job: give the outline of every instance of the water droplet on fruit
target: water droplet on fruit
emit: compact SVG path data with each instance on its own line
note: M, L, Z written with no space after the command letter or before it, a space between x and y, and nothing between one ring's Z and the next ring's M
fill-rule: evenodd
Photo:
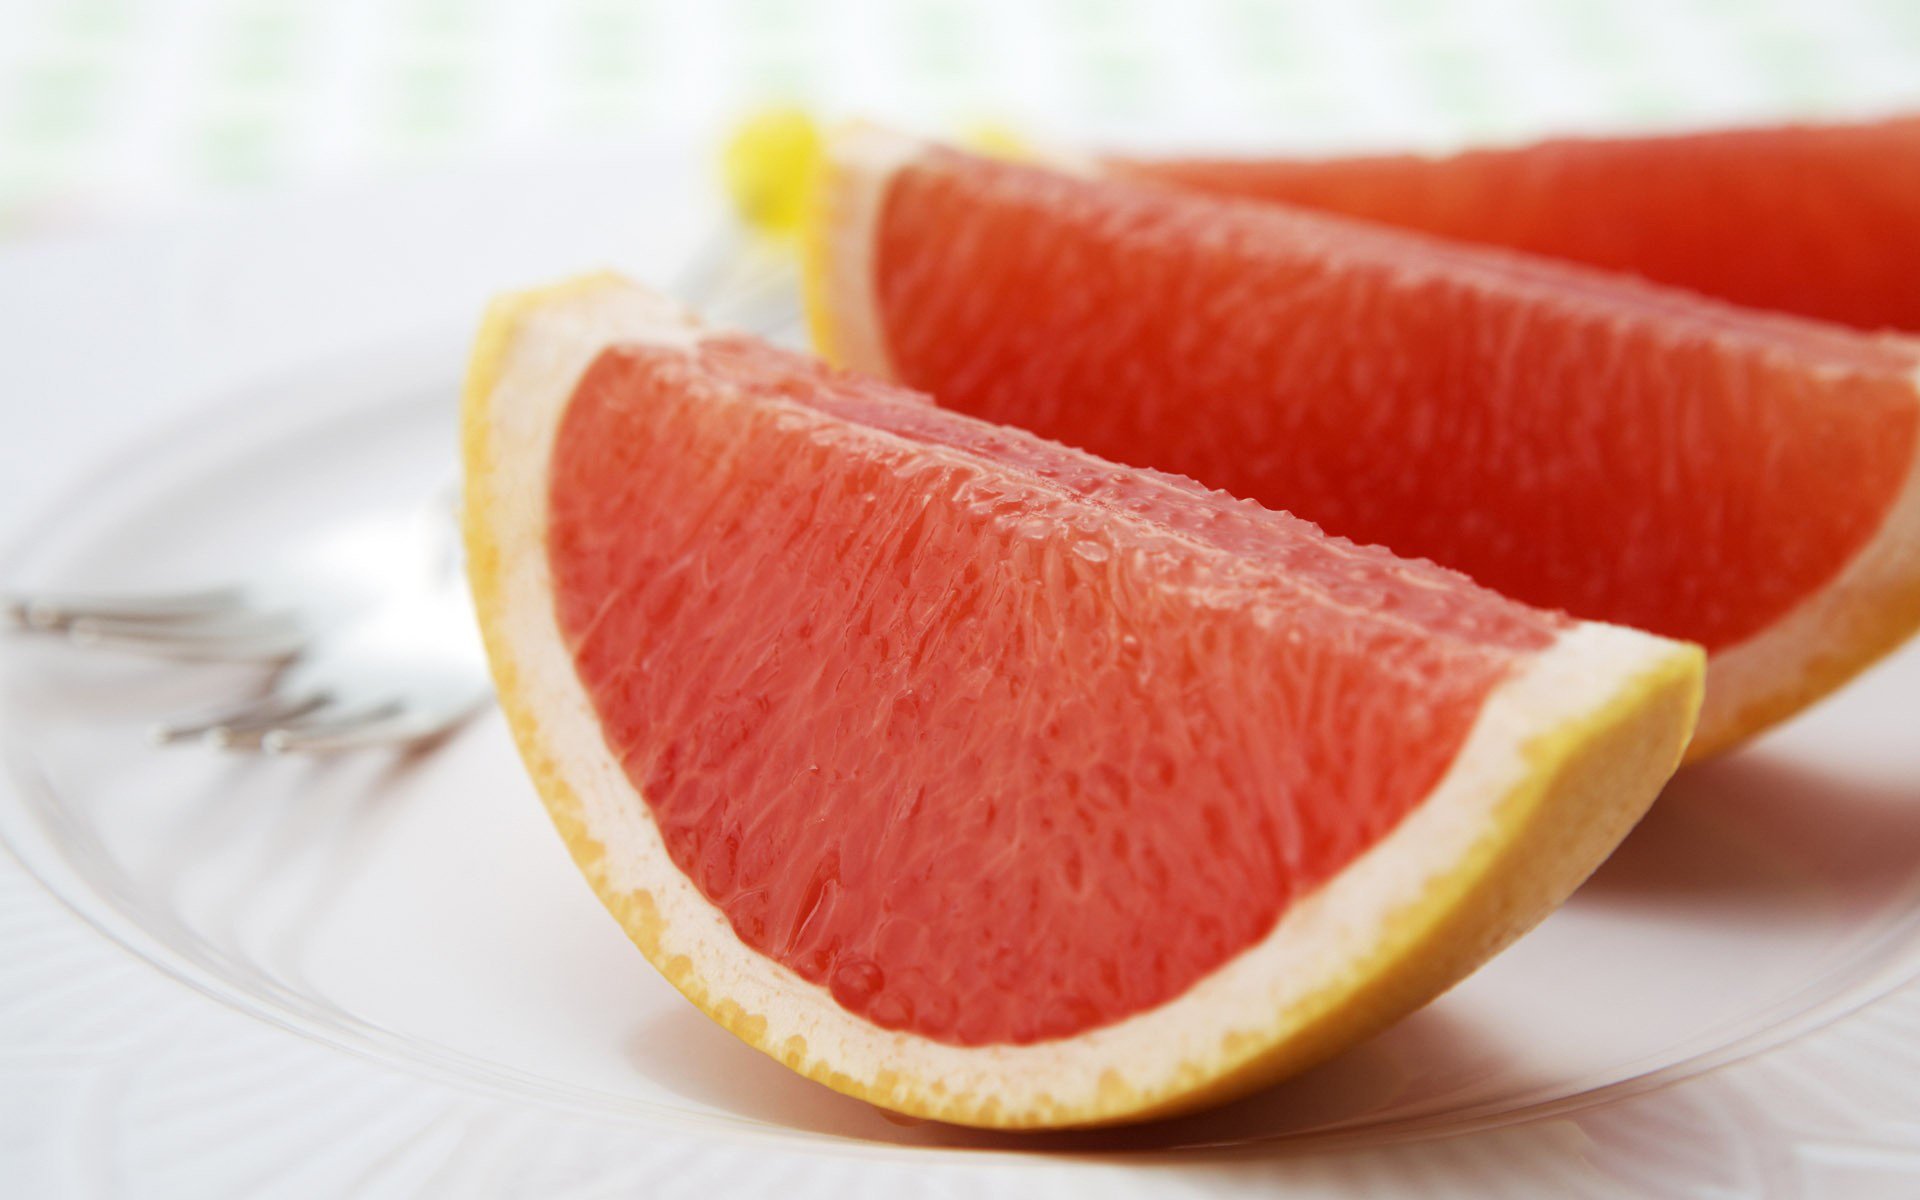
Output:
M1072 546L1074 553L1088 562L1098 563L1107 561L1111 556L1111 548L1103 542L1090 539L1076 540Z
M884 985L885 977L878 965L864 959L852 958L841 962L832 973L828 984L830 992L841 1006L851 1011L862 1012Z

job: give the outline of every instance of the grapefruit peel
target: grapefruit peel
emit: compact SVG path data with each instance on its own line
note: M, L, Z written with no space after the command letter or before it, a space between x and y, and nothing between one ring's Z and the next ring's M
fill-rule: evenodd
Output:
M674 987L732 1034L796 1071L846 1094L910 1115L993 1128L1088 1127L1170 1115L1237 1096L1324 1059L1435 997L1562 902L1636 823L1681 758L1700 699L1699 649L1612 626L1577 623L1490 696L1446 776L1398 826L1315 893L1292 905L1266 936L1169 1003L1071 1037L1025 1045L960 1046L881 1028L848 1014L825 990L740 943L723 915L670 860L649 811L607 746L559 631L544 540L550 445L581 372L609 342L689 348L701 330L672 304L611 276L594 276L496 301L477 341L464 393L465 528L470 579L503 709L534 783L576 864L637 946Z

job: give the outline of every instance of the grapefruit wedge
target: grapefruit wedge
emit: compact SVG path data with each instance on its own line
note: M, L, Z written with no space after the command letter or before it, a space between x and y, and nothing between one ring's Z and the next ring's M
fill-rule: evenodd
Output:
M1632 138L1572 138L1437 157L1399 155L1313 160L1113 160L1111 171L1217 192L1312 207L1469 241L1494 244L1623 271L1739 303L1874 329L1920 329L1920 116L1864 123L1743 129Z
M1310 524L1166 475L1120 467L736 335L707 332L662 299L611 277L500 301L480 336L465 397L466 522L472 584L502 703L532 777L577 864L638 946L673 985L737 1036L810 1078L900 1112L987 1127L1081 1126L1141 1119L1220 1100L1317 1061L1431 998L1545 915L1608 854L1675 768L1698 705L1697 648L1521 606L1446 570L1324 536Z
M1116 460L1173 471L1316 522L1331 532L1440 562L1518 600L1701 643L1712 656L1695 757L1721 750L1811 702L1911 635L1920 619L1920 342L1737 307L1608 272L1302 210L969 155L856 128L834 141L811 232L809 301L818 342L832 360L933 393L942 405L1025 428Z

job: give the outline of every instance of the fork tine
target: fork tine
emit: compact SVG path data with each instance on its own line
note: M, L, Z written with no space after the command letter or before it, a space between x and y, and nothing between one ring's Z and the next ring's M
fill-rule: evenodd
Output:
M298 652L309 640L309 635L288 618L247 616L241 619L206 622L96 618L76 618L64 630L71 641L85 647L134 652L189 661L268 661L286 658Z
M210 739L222 749L236 751L255 751L268 750L285 736L307 730L331 730L337 727L354 727L369 719L384 717L393 705L383 705L374 710L358 709L342 713L329 697L322 697L320 703L301 706L299 711L224 731Z
M324 693L314 693L301 697L293 698L277 695L266 695L241 705L198 718L161 724L152 729L152 738L156 744L166 745L205 738L223 745L236 735L244 735L285 721L307 716L330 701Z
M171 592L83 595L79 594L10 594L0 597L0 616L12 627L40 631L62 631L78 620L99 619L162 621L197 619L231 611L241 603L241 592L231 587Z
M389 702L343 715L281 723L262 731L251 746L270 754L346 749L404 739L408 730L419 725L418 720L408 714L400 701Z
M292 730L278 732L264 740L261 748L268 754L327 753L390 746L415 745L428 742L453 729L460 721L455 717L437 717L429 720L396 717L332 731L314 730Z

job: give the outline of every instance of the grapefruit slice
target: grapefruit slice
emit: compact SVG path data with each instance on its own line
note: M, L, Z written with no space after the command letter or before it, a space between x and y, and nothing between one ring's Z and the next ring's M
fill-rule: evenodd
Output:
M1169 1113L1230 1096L1320 1059L1431 998L1538 920L1611 851L1676 766L1699 698L1697 648L1524 607L1445 570L1326 537L1304 521L960 415L742 336L708 333L653 294L605 277L499 302L480 336L465 400L466 517L472 586L505 712L555 825L601 898L664 976L723 1026L798 1072L902 1113L992 1127L1092 1125Z
M1447 564L1516 599L1701 643L1712 656L1695 757L1719 750L1809 704L1906 638L1920 622L1920 342L1731 306L1612 273L1291 208L996 161L856 128L835 141L815 220L809 297L817 341L832 360L935 393L942 405L1026 428L1119 461L1171 470L1319 523L1331 532Z
M1476 150L1444 157L1404 155L1315 160L1114 160L1112 171L1228 194L1313 207L1464 240L1493 244L1614 269L1740 303L1874 329L1920 329L1920 116L1866 123L1745 129L1650 137L1556 140L1513 148Z

